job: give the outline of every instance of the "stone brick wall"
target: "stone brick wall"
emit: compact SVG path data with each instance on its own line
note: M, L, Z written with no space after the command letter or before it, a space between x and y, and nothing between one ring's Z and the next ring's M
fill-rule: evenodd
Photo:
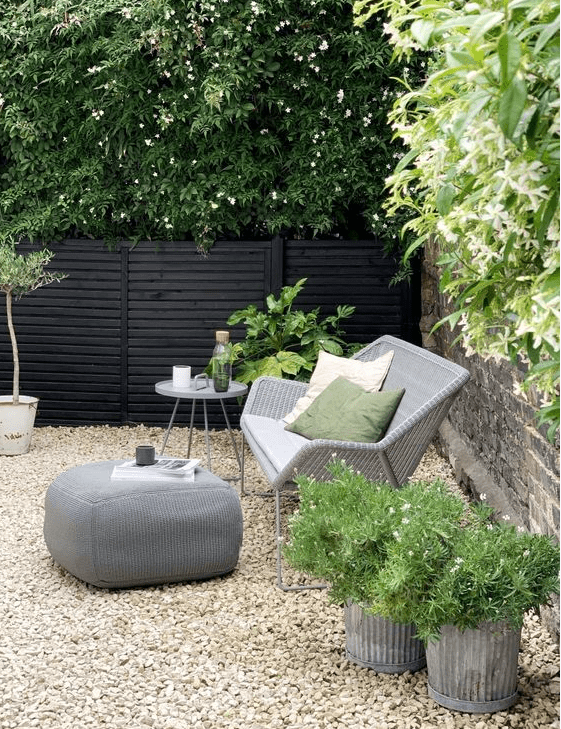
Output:
M522 396L518 386L523 377L523 371L505 361L495 362L476 355L467 357L463 346L453 343L456 333L445 325L431 335L432 326L450 311L445 298L439 291L437 272L434 265L436 251L427 248L422 273L422 307L421 330L424 346L460 364L470 371L470 380L457 399L440 431L438 447L451 463L458 481L465 491L477 499L484 493L488 502L513 522L531 531L554 535L559 540L559 434L554 445L547 440L545 427L537 428L534 419L536 393L530 393L531 402ZM544 618L552 632L559 633L559 601L554 609L542 611Z

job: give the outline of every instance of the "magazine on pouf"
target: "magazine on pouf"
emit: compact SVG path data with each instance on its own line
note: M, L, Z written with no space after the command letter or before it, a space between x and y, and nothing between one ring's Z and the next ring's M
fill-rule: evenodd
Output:
M113 469L111 478L115 480L137 478L135 479L166 480L173 479L194 480L195 468L200 463L199 459L183 459L175 458L157 457L156 462L149 465L139 465L133 460L116 465Z

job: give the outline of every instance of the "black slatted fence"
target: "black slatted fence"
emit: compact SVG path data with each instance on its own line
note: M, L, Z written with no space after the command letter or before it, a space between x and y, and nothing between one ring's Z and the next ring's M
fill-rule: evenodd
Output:
M309 281L294 305L305 310L320 306L322 314L333 313L339 303L357 306L354 316L343 324L349 341L368 342L385 333L418 342L419 299L416 282L388 287L397 265L385 256L377 241L299 241L276 238L270 241L217 242L206 257L200 254L192 242L121 244L112 252L100 241L64 241L50 246L57 253L50 267L68 274L66 279L33 292L13 305L21 362L21 393L40 397L37 425L63 425L141 423L166 425L174 402L155 393L155 382L171 378L174 364L190 364L194 374L203 371L214 347L214 330L225 328L229 313L252 302L261 307L267 295L306 276ZM11 349L5 319L4 300L0 304L0 393L11 392ZM209 408L211 425L223 426L220 406ZM236 401L228 401L234 425L240 412ZM188 422L188 406L179 409L178 423ZM242 327L231 331L234 342L242 336Z

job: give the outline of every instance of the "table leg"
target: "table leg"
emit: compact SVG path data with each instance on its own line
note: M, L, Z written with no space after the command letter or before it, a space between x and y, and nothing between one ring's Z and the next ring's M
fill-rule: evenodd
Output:
M238 465L240 472L240 478L242 475L243 470L242 468L242 464L238 450L233 432L230 425L229 418L228 418L224 402L223 400L220 400L225 420L230 437L232 442Z
M208 423L207 410L206 400L203 399L204 420L205 428L205 438L207 454L207 464L208 470L212 472L210 446Z
M187 458L190 458L192 439L194 420L195 408L197 400L195 398L192 403L191 415L190 422L189 437L187 453Z
M160 455L163 456L169 435L173 426L174 421L180 400L180 398L177 398L167 430L165 434L161 451Z

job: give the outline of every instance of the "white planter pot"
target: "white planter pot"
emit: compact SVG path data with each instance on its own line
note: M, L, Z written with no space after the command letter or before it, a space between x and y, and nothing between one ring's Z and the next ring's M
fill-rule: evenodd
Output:
M21 396L18 405L13 404L11 395L0 396L0 455L20 455L29 452L34 423L38 404L38 397Z

